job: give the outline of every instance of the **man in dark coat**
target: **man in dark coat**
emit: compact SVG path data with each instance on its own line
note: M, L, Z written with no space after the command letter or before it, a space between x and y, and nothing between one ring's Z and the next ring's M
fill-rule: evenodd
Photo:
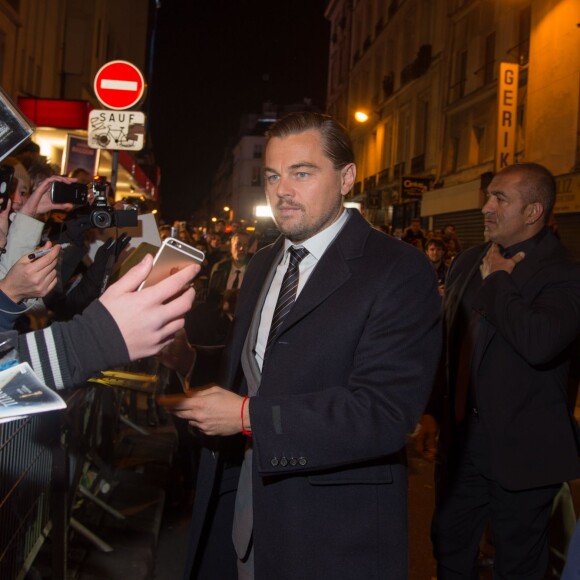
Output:
M555 202L555 181L550 172L538 164L526 163L506 167L494 177L488 188L488 197L483 209L485 230L489 243L462 252L454 261L447 276L444 324L446 339L446 382L439 383L431 398L417 441L426 453L433 454L437 423L441 423L437 496L432 535L440 580L477 577L478 542L486 524L490 522L494 548L494 577L543 579L548 565L547 530L553 498L563 482L580 477L578 426L570 408L578 381L568 382L571 363L578 355L578 338L580 334L580 266L569 259L564 248L546 225Z
M251 256L249 252L250 235L246 231L241 231L233 234L230 239L230 255L228 258L216 263L211 272L209 283L209 290L217 291L222 297L227 289L237 289L241 286L247 267L248 262Z
M269 132L265 156L266 193L282 236L272 245L258 251L250 263L239 296L233 329L225 354L223 385L202 389L178 404L175 412L206 434L195 498L187 578L254 578L258 580L348 580L407 579L407 480L404 453L406 435L413 430L427 400L440 351L439 298L432 270L424 254L373 229L357 211L345 211L342 200L355 183L356 169L347 131L330 117L316 113L294 113L276 123ZM299 254L297 299L288 298L289 314L279 323L279 294L285 297L288 286L283 279L296 265L294 256ZM245 457L241 470L232 449L241 431L245 434ZM232 548L232 519L235 554Z

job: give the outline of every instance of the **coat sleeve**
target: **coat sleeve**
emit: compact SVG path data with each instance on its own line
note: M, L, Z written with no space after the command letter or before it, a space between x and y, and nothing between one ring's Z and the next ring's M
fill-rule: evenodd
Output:
M120 331L115 321L105 307L97 299L82 314L66 322L55 322L45 329L28 333L19 337L18 349L20 360L29 362L36 373L50 388L61 389L80 385L97 372L117 367L130 362L128 351Z
M495 272L486 278L476 299L475 309L496 328L503 337L530 365L535 366L548 364L561 354L580 335L580 266L569 263L564 270L544 269L541 273L543 283L532 299L525 299L511 276L503 271Z

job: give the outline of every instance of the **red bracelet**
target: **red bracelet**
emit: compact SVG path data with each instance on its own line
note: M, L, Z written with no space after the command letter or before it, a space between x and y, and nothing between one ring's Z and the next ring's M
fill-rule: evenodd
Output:
M252 436L252 431L250 430L245 429L244 424L244 409L245 405L249 399L251 397L247 396L246 395L243 399L241 406L241 414L240 412L241 420L241 431L243 435L250 437Z

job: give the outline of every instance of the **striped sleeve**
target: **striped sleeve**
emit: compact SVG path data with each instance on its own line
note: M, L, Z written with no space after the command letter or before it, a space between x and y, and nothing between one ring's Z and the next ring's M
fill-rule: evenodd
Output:
M99 371L115 368L130 362L128 351L116 322L102 304L97 299L79 316L75 316L71 321L54 323L45 329L28 333L19 337L19 353L21 361L28 361L41 380L50 387L58 390L80 385Z

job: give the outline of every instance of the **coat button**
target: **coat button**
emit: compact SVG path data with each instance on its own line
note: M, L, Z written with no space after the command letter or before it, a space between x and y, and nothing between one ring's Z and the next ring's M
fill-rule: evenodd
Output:
M277 458L273 458L272 460L271 458L271 464L273 467L277 467L279 462Z
M296 466L298 462L299 461L295 458L293 456L290 460L290 465L292 466Z
M288 461L286 457L282 457L280 460L280 464L282 467L286 467L288 465Z
M307 459L304 457L300 457L298 460L299 465L301 466L305 466L307 463Z

